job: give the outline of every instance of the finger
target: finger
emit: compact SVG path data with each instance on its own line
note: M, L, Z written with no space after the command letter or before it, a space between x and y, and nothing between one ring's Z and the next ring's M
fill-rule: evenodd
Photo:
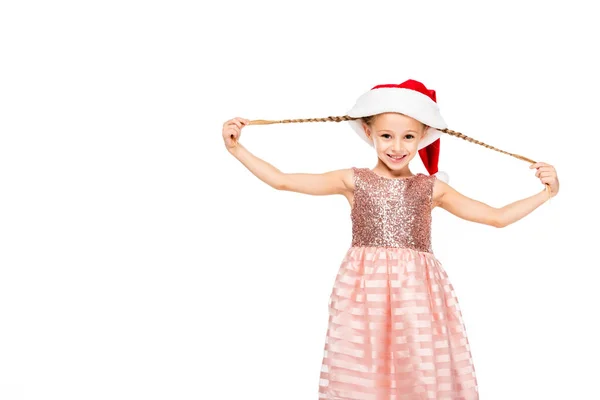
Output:
M233 129L230 129L225 132L225 137L229 137L233 138L234 137L239 136L239 132L238 132Z
M551 166L547 165L549 166L542 166L537 169L540 171L551 171L555 170L555 168Z
M544 166L550 166L550 165L544 162L537 162L535 163L531 165L530 164L530 169L534 168L538 168Z
M247 125L249 121L243 118L239 117L235 119L239 122L240 122L241 126L242 127Z
M238 136L241 134L240 128L236 126L233 126L231 127L232 135L234 134Z
M555 179L551 177L545 177L541 179L541 182L545 184L550 184L555 183Z
M557 175L552 172L541 171L539 175L540 178L547 177L554 177Z
M536 168L537 169L542 168L551 167L551 165L541 162L537 162L531 165L530 164L530 169Z
M539 176L540 173L556 173L554 168L549 166L541 166L543 167L539 167L536 172L536 176Z

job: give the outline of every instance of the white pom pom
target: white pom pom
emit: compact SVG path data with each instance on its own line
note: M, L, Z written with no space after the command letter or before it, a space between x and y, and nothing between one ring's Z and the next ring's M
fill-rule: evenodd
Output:
M442 171L438 171L435 175L438 179L446 183L450 182L449 181L449 177L447 173Z

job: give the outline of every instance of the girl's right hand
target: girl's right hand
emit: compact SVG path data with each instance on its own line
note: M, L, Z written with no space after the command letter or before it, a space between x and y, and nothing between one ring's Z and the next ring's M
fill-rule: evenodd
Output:
M241 130L244 126L248 125L250 121L243 118L237 117L232 119L225 122L223 126L223 137L226 147L229 151L233 149L238 145L238 141L241 135Z

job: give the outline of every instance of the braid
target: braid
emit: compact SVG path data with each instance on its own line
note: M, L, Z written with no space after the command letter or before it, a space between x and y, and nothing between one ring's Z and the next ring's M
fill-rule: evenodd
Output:
M293 119L281 120L251 120L248 125L261 125L281 123L293 123L316 122L339 122L363 119L368 123L372 116L368 117L351 117L347 115L342 116L331 116L324 118ZM535 161L526 157L505 151L489 145L460 133L446 128L437 130L462 139L482 146L533 164ZM549 198L551 197L549 184L544 184Z
M344 116L331 116L324 118L293 119L281 120L251 120L248 125L261 125L281 123L293 123L316 122L338 122L362 119L364 117L351 117L346 115ZM448 129L437 129L440 131L448 134L482 146L516 158L525 161L532 163L536 162L523 156L505 151L489 145L458 132Z
M439 129L439 131L446 133L451 135L482 146L516 158L525 161L532 163L535 163L535 161L523 156L505 151L494 147L477 140L469 137L459 132L454 131L449 129Z
M331 116L324 118L318 118L298 119L276 120L254 120L250 121L249 125L260 125L280 123L293 123L316 122L339 122L359 119L362 117L352 117L345 115L347 116Z

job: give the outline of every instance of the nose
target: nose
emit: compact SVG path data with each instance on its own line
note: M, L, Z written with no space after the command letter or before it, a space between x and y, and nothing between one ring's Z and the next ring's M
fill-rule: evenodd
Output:
M394 141L393 142L393 148L394 152L399 152L401 151L403 147L402 146L401 137L396 137Z

